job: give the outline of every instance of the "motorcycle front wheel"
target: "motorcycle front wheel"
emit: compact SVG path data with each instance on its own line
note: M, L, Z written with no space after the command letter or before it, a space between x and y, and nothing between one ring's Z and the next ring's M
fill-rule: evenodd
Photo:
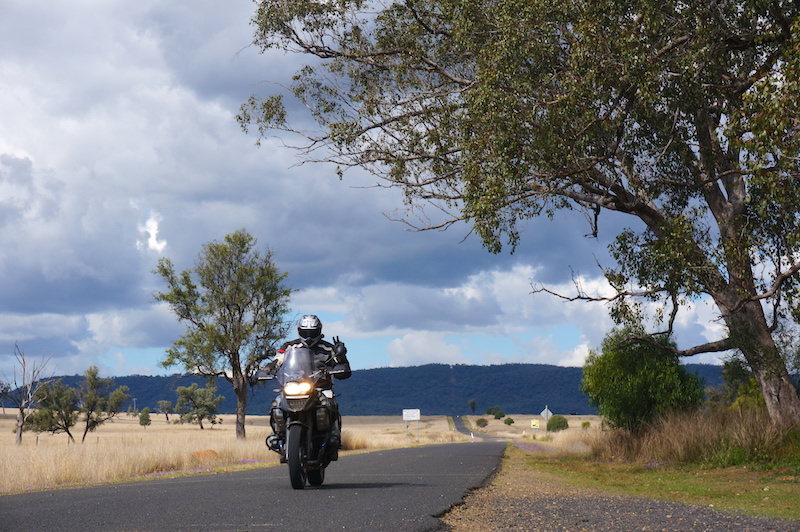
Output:
M315 470L309 471L307 476L309 484L312 486L319 486L323 484L325 476L325 468L321 468Z
M305 428L301 425L298 424L294 425L290 425L287 430L287 460L291 484L294 489L304 489L306 481L306 473L303 466L306 454L306 449Z

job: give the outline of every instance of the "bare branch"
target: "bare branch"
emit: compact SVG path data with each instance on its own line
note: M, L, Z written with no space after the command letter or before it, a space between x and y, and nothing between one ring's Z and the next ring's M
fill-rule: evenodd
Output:
M5 395L18 408L16 435L16 444L21 444L22 438L23 426L35 401L37 391L52 379L52 372L48 378L43 378L44 370L54 355L42 357L41 361L31 361L19 347L16 342L14 347L18 370L15 366L13 377L9 380L4 376L9 386Z

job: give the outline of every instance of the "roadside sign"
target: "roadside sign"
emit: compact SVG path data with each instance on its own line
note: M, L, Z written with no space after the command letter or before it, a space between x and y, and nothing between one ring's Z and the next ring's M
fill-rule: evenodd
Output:
M403 409L403 421L420 421L420 409Z
M531 420L531 427L532 429L537 430L539 429L539 420L537 419L533 419L535 420Z
M547 405L545 408L540 414L545 420L546 422L552 416L552 412L549 409Z

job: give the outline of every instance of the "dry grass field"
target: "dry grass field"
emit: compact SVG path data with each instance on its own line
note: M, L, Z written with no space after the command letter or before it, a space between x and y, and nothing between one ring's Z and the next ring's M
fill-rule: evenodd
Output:
M511 439L524 438L542 440L552 440L560 433L550 434L546 433L546 421L540 416L511 414L499 420L487 415L473 415L463 416L466 425L476 433ZM601 428L601 417L592 415L566 415L570 427L558 438L564 438L567 434L571 437L580 434L586 434L587 430L592 432ZM481 418L486 419L489 423L484 429L476 427L476 421ZM533 420L539 421L539 428L535 429L530 425ZM507 418L513 419L515 423L508 425L504 424ZM585 423L589 424L584 428Z
M271 432L266 416L248 416L246 441L236 441L233 415L221 416L222 423L201 431L197 425L176 425L155 414L151 415L152 423L147 429L138 425L138 418L125 415L105 423L81 443L82 427L80 421L73 431L78 443L69 443L66 434L24 432L21 446L15 445L15 420L13 411L9 409L0 416L0 495L29 490L47 489L91 483L113 482L253 467L263 467L277 464L277 454L267 450L263 441ZM343 420L343 453L437 443L466 442L471 439L455 431L451 421L445 416L423 416L419 422L405 422L399 416L345 416ZM492 419L487 427L479 432L514 439L531 438L530 416L515 416L520 422L510 427ZM469 416L473 423L479 416ZM523 419L528 428L523 428Z

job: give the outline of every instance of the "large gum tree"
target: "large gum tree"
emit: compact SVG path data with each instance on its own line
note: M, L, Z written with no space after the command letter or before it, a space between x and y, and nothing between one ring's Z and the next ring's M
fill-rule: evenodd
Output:
M800 424L800 400L773 337L777 328L800 318L796 300L800 255L799 127L800 5L796 1L656 0L419 0L366 2L338 0L256 0L254 45L287 50L307 57L288 89L311 113L319 127L307 129L291 124L281 94L254 96L241 107L240 124L265 136L276 130L300 133L309 141L298 146L306 158L365 168L404 191L410 209L433 204L445 215L427 226L445 227L457 221L469 222L492 253L518 243L518 221L564 209L585 210L595 222L606 210L630 215L630 228L619 234L611 251L618 264L604 273L616 292L611 309L618 321L634 320L643 300L656 304L666 333L687 303L703 297L712 301L729 334L721 340L677 350L680 355L740 350L760 385L772 420L782 425Z

